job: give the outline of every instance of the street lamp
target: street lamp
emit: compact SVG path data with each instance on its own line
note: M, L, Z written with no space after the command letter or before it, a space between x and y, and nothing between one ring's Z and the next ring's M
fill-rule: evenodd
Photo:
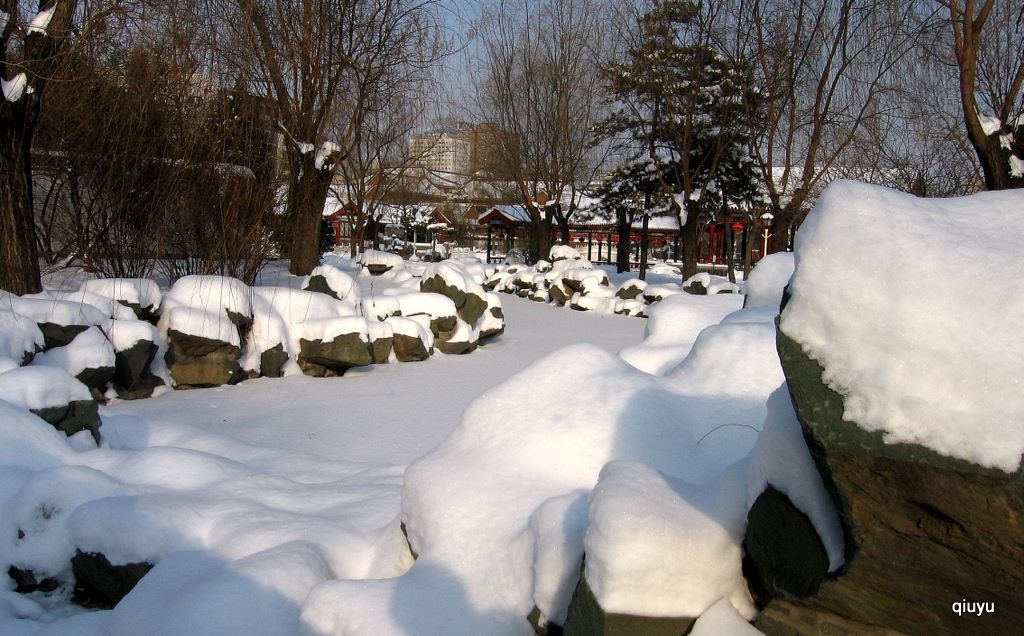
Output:
M761 219L763 227L762 231L763 233L763 239L762 258L767 254L768 242L770 235L770 228L774 215L768 211L758 217Z

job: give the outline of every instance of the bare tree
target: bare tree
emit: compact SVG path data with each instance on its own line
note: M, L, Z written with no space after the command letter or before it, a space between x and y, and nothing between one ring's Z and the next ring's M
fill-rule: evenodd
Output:
M443 52L437 37L436 19L430 13L433 0L212 0L229 16L225 22L231 32L221 51L237 53L234 61L255 91L267 97L274 120L285 141L283 153L287 176L287 197L285 205L286 238L291 274L306 274L318 263L320 217L337 165L351 153L374 96L397 66L429 65Z
M878 98L892 88L897 79L892 70L916 45L911 5L867 0L751 0L739 4L734 20L738 26L732 50L754 63L759 97L766 103L763 124L752 127L751 151L756 159L772 210L770 251L787 250L792 229L824 182L843 164L845 153L854 145L866 122L879 115Z
M476 29L479 39L475 101L481 118L495 122L510 135L498 135L501 145L497 154L505 159L503 169L511 178L532 221L530 256L533 261L547 256L553 224L559 225L563 240L568 240L569 223L584 187L591 181L603 159L601 149L595 149L595 125L602 117L602 84L599 70L607 52L608 4L599 0L501 0L496 6L483 12Z
M947 11L947 22L951 32L952 47L959 78L959 96L968 139L978 157L987 189L1024 188L1024 38L1021 31L1019 2L1011 0L937 0Z
M0 288L19 294L41 291L40 271L37 259L33 205L31 148L38 120L40 104L71 30L76 8L76 0L40 0L38 14L25 15L25 6L17 0L3 0L0 7L0 77L3 81L3 94L0 103L0 245Z

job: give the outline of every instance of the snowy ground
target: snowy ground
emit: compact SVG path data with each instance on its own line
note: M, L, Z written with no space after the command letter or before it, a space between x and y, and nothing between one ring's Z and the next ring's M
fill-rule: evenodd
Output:
M170 392L148 400L120 403L102 410L104 417L136 415L153 427L172 428L183 423L207 433L226 436L249 444L318 455L341 461L405 465L440 443L457 425L466 406L477 396L507 379L537 359L565 346L586 341L614 353L643 339L644 319L561 310L512 296L502 296L508 328L505 333L466 356L435 356L421 363L378 365L351 370L343 378L317 378L294 376L277 379L261 378L236 385L204 390Z

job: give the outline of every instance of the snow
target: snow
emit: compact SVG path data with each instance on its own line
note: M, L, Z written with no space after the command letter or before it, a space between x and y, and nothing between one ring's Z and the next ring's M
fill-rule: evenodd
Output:
M332 170L337 159L341 151L341 147L336 142L324 142L322 143L315 156L314 163L316 170Z
M1010 155L1009 160L1011 175L1019 178L1024 177L1024 160L1014 155Z
M553 262L562 259L581 259L582 255L576 249L566 245L555 245L551 247L549 254L549 260Z
M32 355L38 349L42 348L44 341L43 335L35 322L19 314L4 308L0 308L0 356L12 359L20 363L27 353Z
M51 366L29 366L15 368L0 374L0 400L22 408L36 410L50 407L67 405L70 401L92 400L89 389L63 369Z
M526 615L536 604L544 620L563 621L586 553L587 580L607 609L697 616L706 633L741 634L753 610L741 579L740 544L747 510L768 481L782 490L815 522L832 556L843 537L799 433L774 347L773 307L740 308L741 295L674 295L649 308L649 322L604 313L567 311L521 298L483 294L507 316L507 330L468 356L436 356L417 364L372 365L332 378L310 378L296 371L212 389L166 392L153 398L102 405L102 447L69 438L17 407L32 402L20 393L40 385L46 395L82 385L57 368L9 366L0 375L16 405L0 402L0 569L14 565L57 577L64 586L54 594L22 596L0 589L0 633L107 634L532 634ZM165 297L160 323L238 340L228 310L254 319L244 361L279 342L294 353L297 340L353 331L368 339L403 333L432 343L431 318L458 315L450 298L417 291L419 282L400 260L397 274L371 277L343 258L328 263L358 285L358 303L295 289L304 282L284 275L253 288L218 277L183 279ZM77 613L65 603L72 580L68 560L75 549L103 551L115 564L147 560L157 565L114 610ZM151 324L102 316L109 340L118 351L157 334ZM423 268L471 288L489 271L479 262L467 260ZM530 274L544 278L580 269L596 284L606 272L574 258ZM601 312L624 307L608 285L574 300L602 306ZM495 327L488 310L476 326L458 321L457 335ZM31 333L12 338L11 352L36 345ZM61 378L18 379L25 373L57 373ZM419 559L413 562L401 523Z
M54 4L49 8L38 12L34 17L26 30L26 34L41 33L45 34L48 26L52 18L57 5L55 1Z
M102 331L95 327L91 327L77 335L68 345L54 348L39 354L33 360L31 364L61 368L74 377L86 369L113 368L115 361L114 349Z
M978 112L978 118L984 133L986 136L991 135L999 131L1002 127L1002 122L997 116L991 115L983 115Z
M742 575L742 537L747 512L743 490L736 485L743 478L745 465L732 466L713 484L700 486L666 476L642 464L631 462L612 462L604 466L590 499L585 544L587 558L585 563L586 579L599 604L606 612L651 616L684 617L699 616L720 599L728 599L749 620L757 613Z
M723 599L714 604L700 616L691 629L688 636L761 636L762 632L751 626L743 616L735 609L731 603Z
M387 266L400 268L405 266L405 262L399 255L387 252L376 250L368 250L357 256L357 262L364 266L375 265Z
M0 79L0 86L5 99L10 102L16 102L22 97L26 90L27 86L27 77L25 73L19 73L9 80Z
M663 375L674 367L688 355L698 335L707 325L716 323L741 307L742 299L739 295L728 294L708 296L699 296L682 293L667 298L649 308L644 341L621 352L621 357L636 368L657 375Z
M54 299L79 304L88 304L98 309L109 317L122 320L133 320L137 318L133 310L111 298L81 289L73 292L44 292L34 298Z
M1009 472L1018 470L1024 450L1024 353L1017 323L1007 317L1024 315L1024 264L1006 231L1024 222L1024 193L1017 191L983 193L960 199L921 199L882 188L839 181L827 189L797 235L796 270L790 284L791 298L781 317L781 329L824 367L823 381L845 397L844 419L854 420L869 431L881 431L886 441L922 444L943 454Z
M135 304L143 308L150 308L154 312L159 309L162 297L159 287L155 281L149 279L131 278L107 278L84 281L80 290L126 303Z
M750 308L766 307L779 311L785 287L792 275L794 268L794 255L789 252L780 252L765 256L757 264L750 273L746 281L744 306Z
M49 323L65 326L98 326L105 329L111 320L105 312L92 305L79 302L65 301L41 297L19 297L0 290L0 307L33 320L37 323Z

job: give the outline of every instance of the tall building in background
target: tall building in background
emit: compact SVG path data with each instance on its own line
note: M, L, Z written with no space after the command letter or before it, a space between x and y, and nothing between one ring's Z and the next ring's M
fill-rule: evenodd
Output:
M481 173L487 179L507 179L512 172L508 158L518 155L518 139L516 135L503 130L495 123L482 123L477 125L463 124L453 128L432 130L413 137L410 141L410 152L415 164L430 170L469 175Z

